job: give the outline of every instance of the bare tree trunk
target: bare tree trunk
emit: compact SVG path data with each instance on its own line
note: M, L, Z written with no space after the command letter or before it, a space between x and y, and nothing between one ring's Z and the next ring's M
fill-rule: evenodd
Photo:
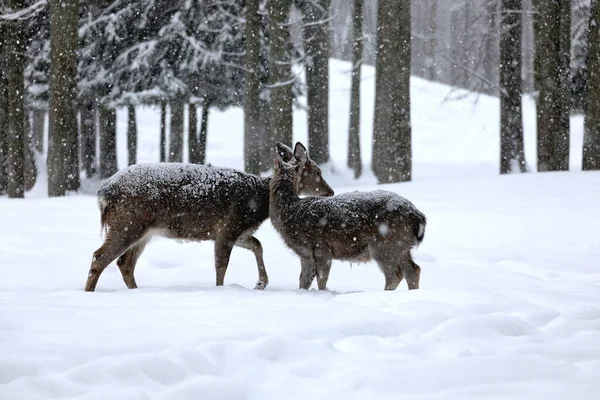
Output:
M9 135L8 130L8 126L6 122L8 119L8 84L5 60L6 52L7 51L5 42L0 41L0 121L5 121L0 124L0 195L5 194L7 190L8 178L8 139ZM7 33L5 27L0 25L0 36L4 38Z
M291 0L270 0L268 4L269 10L269 36L271 41L270 56L270 102L269 123L272 151L273 155L275 150L274 143L278 141L288 145L292 144L293 137L292 88L289 17L291 6Z
M271 161L274 146L271 140L269 125L270 120L269 107L269 102L264 99L259 99L259 126L260 148L260 153L259 172L267 172L273 166Z
M32 123L32 137L33 147L38 153L43 154L44 152L44 134L45 114L45 110L37 108L34 108L31 113Z
M348 167L354 171L354 177L359 178L362 173L362 166L360 146L360 89L363 43L363 0L354 0L354 5L352 18L353 22L353 26L352 30L353 34L352 65L351 92L348 153Z
M96 160L96 112L93 100L84 100L80 109L81 129L80 155L82 162L82 168L85 172L87 178L93 177L96 173L96 168L95 164Z
M105 106L100 106L99 110L100 114L100 178L104 179L109 177L116 173L118 169L117 160L116 137L116 110L113 108L108 108Z
M130 104L128 107L128 127L127 132L128 154L128 165L133 165L137 163L137 129L136 112L135 105Z
M500 48L500 112L501 116L500 127L500 153L500 174L506 174L519 171L526 172L526 166L524 152L523 123L522 112L522 28L521 24L522 0L503 0L502 9Z
M166 108L166 102L162 100L161 105L160 130L160 162L165 162L166 160L167 149L166 148L167 139L166 130L166 117L167 113Z
M246 57L245 61L246 73L244 100L244 168L245 172L258 175L260 171L261 156L260 151L261 142L260 121L260 77L259 73L260 63L260 21L259 10L260 0L246 0Z
M330 41L330 31L329 12L330 0L314 0L306 3L303 12L306 17L306 23L303 30L306 55L307 55L306 68L307 97L308 109L308 148L310 156L316 163L321 164L329 160L328 110L329 112L329 67Z
M205 100L202 110L201 123L200 131L198 141L198 153L199 157L198 159L200 164L205 164L206 162L207 137L207 132L209 113L211 105L210 102Z
M439 60L438 54L437 43L437 0L430 0L429 14L425 17L428 19L427 30L426 34L427 34L426 60L425 65L426 66L425 77L430 80L435 80L437 77L437 72Z
M184 129L184 103L181 99L177 99L171 102L171 119L169 147L169 156L168 158L169 162L183 162L183 151Z
M74 0L50 0L50 9L51 39L50 64L50 91L48 158L48 196L64 196L67 191L79 189L78 133L76 99L77 101L77 61L78 39L78 2Z
M411 180L412 170L411 128L410 117L410 67L411 61L410 0L389 0L379 3L378 11L379 30L378 35L378 47L376 67L376 87L374 121L374 138L372 158L373 170L378 179L378 183L387 183Z
M570 2L537 1L536 28L536 40L537 78L536 85L539 91L537 102L537 168L539 172L569 170L570 104L569 82L570 72Z
M25 39L24 23L20 20L7 22L6 27L6 54L7 86L8 98L7 102L8 130L8 174L7 189L8 197L15 198L23 198L25 193L24 182L25 143L26 139L24 101L24 74L25 62L24 57ZM7 5L12 9L18 9L25 6L24 2L17 0L10 0Z
M190 103L188 107L188 162L198 164L199 162L198 134L197 111L197 107L195 103Z
M586 109L584 121L584 132L583 151L582 170L600 170L600 0L592 0L591 3L589 27L589 47L587 59L588 82L587 95L588 97L585 103Z
M25 141L24 146L24 188L25 192L31 190L34 186L36 182L37 178L37 170L35 160L35 154L34 154L32 137L31 122L29 116L30 112L24 112L24 122L26 135L25 133L24 138Z

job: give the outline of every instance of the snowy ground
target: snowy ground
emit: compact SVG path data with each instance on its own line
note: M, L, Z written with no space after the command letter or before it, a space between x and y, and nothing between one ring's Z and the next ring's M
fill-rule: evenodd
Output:
M56 399L409 399L596 399L600 390L600 239L598 205L600 174L580 171L581 118L573 118L572 172L498 176L498 101L483 96L475 106L469 100L442 104L447 88L414 79L413 94L415 181L386 187L411 199L430 219L423 245L413 254L423 269L420 290L408 292L404 281L396 292L383 292L384 279L374 264L334 263L328 293L297 290L299 260L284 245L267 220L256 234L263 244L271 285L264 291L252 291L257 275L253 255L243 249L234 249L224 287L215 288L212 243L190 244L155 238L139 260L136 274L139 290L127 290L114 264L103 273L95 293L82 292L92 253L101 243L98 211L94 196L81 195L60 199L43 198L44 182L40 181L25 201L0 199L0 400ZM332 63L333 78L331 119L333 162L337 175L326 173L337 192L374 189L372 175L352 184L344 170L348 76L345 64ZM241 111L212 114L208 153L212 164L241 167ZM139 152L140 161L157 161L158 121L153 109L144 109L137 118L143 132ZM525 101L527 156L534 161L533 106ZM370 108L363 113L363 154L369 162ZM372 70L365 68L364 107L372 107ZM305 140L304 112L297 112L295 139ZM119 123L119 158L124 166L124 118Z

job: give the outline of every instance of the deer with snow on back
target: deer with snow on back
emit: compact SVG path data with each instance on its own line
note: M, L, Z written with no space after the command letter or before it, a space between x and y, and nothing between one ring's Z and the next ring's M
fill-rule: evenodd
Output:
M410 250L423 241L427 218L408 200L392 192L380 190L369 192L353 192L330 197L308 197L300 198L297 190L298 182L304 175L314 175L319 167L308 157L305 147L297 142L294 151L295 164L290 163L276 155L273 175L270 186L270 204L269 216L272 224L287 245L301 258L299 289L309 289L316 275L319 290L327 290L327 286L332 260L359 261L375 260L385 277L385 290L395 290L405 277L410 290L419 288L421 268L413 261Z
M116 173L98 190L98 199L101 216L101 226L106 232L104 243L94 253L84 291L94 291L101 273L115 258L125 283L129 289L137 288L134 272L137 261L149 240L154 235L175 239L197 241L214 240L216 286L223 286L232 248L236 246L253 251L258 269L258 281L254 289L264 289L268 284L268 277L263 259L263 249L261 243L253 234L268 217L269 209L269 187L271 178L263 178L233 169L202 165L178 163L135 164ZM334 193L316 170L313 174L305 174L298 180L296 189L303 194L322 196L330 196ZM278 157L295 164L292 149L280 143L277 147Z

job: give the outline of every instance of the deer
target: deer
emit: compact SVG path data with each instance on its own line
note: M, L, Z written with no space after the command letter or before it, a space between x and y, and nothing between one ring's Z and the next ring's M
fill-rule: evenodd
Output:
M301 265L298 288L308 290L316 276L319 290L328 290L327 285L333 260L356 262L368 262L374 260L385 277L385 290L395 290L405 277L409 290L419 289L421 269L413 260L411 250L423 242L427 218L410 201L391 191L381 190L366 192L357 191L326 197L299 197L298 182L305 176L320 176L319 167L309 158L305 147L299 142L295 144L293 165L276 154L273 174L270 184L269 216L271 223L286 245L299 256Z
M136 164L120 170L103 183L97 192L100 215L101 231L105 232L104 243L94 252L84 291L94 292L101 273L115 259L128 290L137 288L134 272L138 259L151 238L156 236L185 241L214 241L216 286L223 286L231 253L234 246L250 250L255 255L258 271L258 280L254 288L260 290L267 287L269 281L263 258L263 248L261 242L253 235L269 215L269 193L270 177L261 177L234 169L203 165L171 162ZM320 171L298 178L296 190L306 195L319 196L330 196L335 194L322 178ZM291 163L296 163L290 147L280 143L275 147L279 157Z

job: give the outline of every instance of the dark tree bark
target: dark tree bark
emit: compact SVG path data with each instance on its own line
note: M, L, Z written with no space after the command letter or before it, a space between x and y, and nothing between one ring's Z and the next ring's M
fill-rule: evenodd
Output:
M363 0L354 0L353 17L353 40L352 61L351 96L349 130L348 157L348 167L354 171L354 177L359 178L362 173L362 165L360 147L360 89L363 43Z
M7 190L8 178L8 124L5 122L8 121L8 84L5 59L7 48L5 41L0 41L0 121L4 121L0 125L0 195L5 194ZM4 26L0 25L0 37L6 37L7 33Z
M87 178L93 177L96 173L96 168L95 164L96 160L96 112L93 101L89 100L85 100L82 104L80 112L81 126L80 156L82 161L82 166Z
M246 52L245 65L246 69L244 99L244 168L245 172L253 174L259 174L261 161L260 150L261 143L260 120L260 78L259 73L260 63L260 21L259 8L260 0L246 0Z
M387 183L411 180L412 162L410 109L411 34L410 0L389 0L379 3L378 12L378 31L376 65L376 84L372 164L373 170L379 183Z
M206 162L207 135L208 121L210 108L211 106L210 102L205 101L203 106L201 118L201 124L200 131L198 139L198 159L200 164L205 164Z
M537 103L537 171L565 171L569 169L570 113L570 40L571 1L550 1L538 0L535 26L536 30L535 46L536 56L536 86L539 92Z
M37 108L34 108L31 113L32 125L32 141L33 147L38 153L43 154L44 150L44 134L45 114L45 110Z
M78 133L77 118L77 61L78 39L78 0L50 0L50 9L51 40L50 63L50 81L48 158L47 162L48 170L48 196L64 196L67 191L79 189Z
M589 27L589 47L587 61L588 80L587 97L585 106L583 151L582 170L600 170L600 0L592 0L591 5Z
M7 185L8 196L12 198L23 198L25 191L24 173L25 163L25 152L26 134L24 102L25 91L24 84L24 75L25 61L24 57L25 43L25 36L24 23L20 21L11 21L6 24L5 30L6 36L6 59L7 97L8 136L7 145L7 170L8 174ZM9 0L7 5L12 9L24 8L25 2L17 0Z
M428 21L427 27L426 54L427 59L425 73L426 79L433 80L437 79L437 66L439 61L436 36L437 34L437 0L430 2L429 15L426 17Z
M165 162L166 160L167 149L166 142L167 144L166 123L166 117L167 113L166 106L166 102L162 100L161 105L160 130L160 162Z
M25 192L31 190L34 186L36 182L37 178L37 171L33 146L33 139L31 126L31 122L29 116L30 112L24 112L24 122L26 135L25 133L24 137L25 141L24 146L24 188Z
M190 103L188 110L188 162L191 163L199 164L198 132L197 131L198 127L197 118L197 107L195 103Z
M99 110L100 116L100 178L104 179L109 177L116 173L118 169L117 161L116 140L116 110L113 108L108 108L104 106L100 106Z
M326 163L329 159L328 110L329 112L329 70L330 40L330 29L329 14L330 0L314 0L305 3L303 11L306 18L306 23L303 28L305 48L307 58L306 65L307 98L308 110L308 150L311 158L318 164Z
M273 166L272 158L274 146L269 132L269 102L265 99L259 99L259 127L260 149L260 155L259 170L261 173L269 171Z
M275 148L274 143L278 141L288 145L292 145L293 135L293 120L292 105L293 101L292 88L290 41L289 15L291 7L291 0L272 0L268 1L269 9L269 37L271 38L269 78L270 88L269 127L271 140L272 154L274 155Z
M500 173L505 174L516 172L527 172L524 153L523 125L522 110L522 51L521 42L522 25L521 21L522 11L522 5L521 0L503 0L502 9L500 48L500 133Z
M128 165L132 165L136 164L137 160L137 131L136 110L134 105L128 105L128 126L127 133L128 155Z
M169 148L169 153L168 162L183 162L183 151L184 129L184 102L179 99L170 102L171 118Z

